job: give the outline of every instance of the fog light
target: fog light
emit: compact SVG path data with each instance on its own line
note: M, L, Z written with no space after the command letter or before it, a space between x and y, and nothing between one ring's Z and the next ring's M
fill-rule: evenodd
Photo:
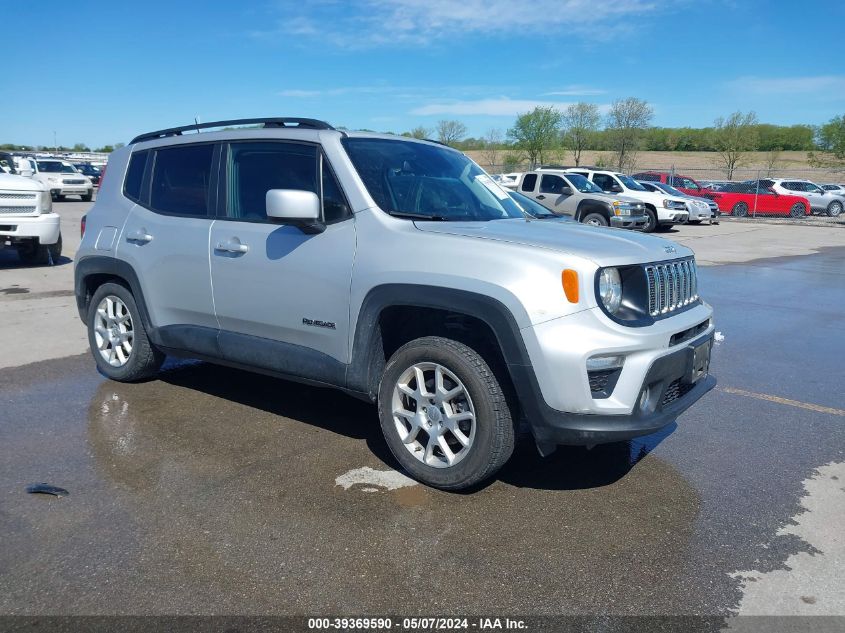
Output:
M610 356L595 356L587 359L586 364L587 371L595 371L616 369L622 367L624 363L625 357L620 355L612 355Z

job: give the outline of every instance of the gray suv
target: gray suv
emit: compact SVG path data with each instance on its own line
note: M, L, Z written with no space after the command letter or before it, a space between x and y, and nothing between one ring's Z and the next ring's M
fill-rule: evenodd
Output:
M641 229L645 227L648 220L643 203L633 198L604 193L600 188L582 175L546 168L542 168L520 175L516 188L519 192L535 200L554 213L571 216L577 221L596 226L609 226L618 228Z
M421 481L443 489L466 489L492 476L511 456L521 422L525 422L543 456L560 444L593 445L652 433L674 420L716 384L708 369L714 328L711 308L699 296L695 261L691 250L660 238L576 224L529 219L508 194L464 154L439 144L385 135L344 132L312 119L246 119L145 133L112 154L95 204L84 220L84 234L75 264L76 299L98 370L115 381L137 381L154 377L166 355L201 359L340 390L376 404L385 440L402 468ZM188 134L212 127L231 129Z

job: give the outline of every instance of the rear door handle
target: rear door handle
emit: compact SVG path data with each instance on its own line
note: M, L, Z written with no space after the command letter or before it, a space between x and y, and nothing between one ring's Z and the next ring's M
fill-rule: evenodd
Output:
M544 200L545 198L545 196L543 195L540 195L536 196L536 199L540 200Z
M147 232L145 228L142 228L134 230L127 235L127 241L143 243L147 243L153 240L153 236Z
M238 238L230 238L229 240L218 242L215 247L215 250L218 251L243 254L248 252L249 246L245 244L242 244Z

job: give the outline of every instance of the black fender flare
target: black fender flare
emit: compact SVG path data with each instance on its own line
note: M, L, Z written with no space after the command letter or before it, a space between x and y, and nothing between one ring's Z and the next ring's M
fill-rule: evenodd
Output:
M133 267L125 261L109 256L94 256L85 257L77 261L74 272L75 297L80 318L83 322L87 322L89 295L87 289L87 279L95 275L105 275L123 281L129 288L139 309L144 325L148 332L154 329L138 277Z
M610 204L603 201L597 200L586 199L579 202L575 215L575 220L581 222L583 217L588 213L595 211L601 212L609 222L613 214Z
M399 306L439 309L460 313L478 319L486 324L494 334L503 357L510 372L512 366L531 366L516 320L508 307L498 300L485 295L464 290L413 284L386 284L371 289L363 300L354 331L351 360L347 368L346 384L349 390L368 394L371 399L375 399L384 361L381 357L379 319L383 309Z

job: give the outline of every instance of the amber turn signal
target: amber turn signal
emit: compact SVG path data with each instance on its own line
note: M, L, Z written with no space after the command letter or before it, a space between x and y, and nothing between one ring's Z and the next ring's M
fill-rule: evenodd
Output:
M579 294L578 275L576 271L571 269L565 269L562 273L562 283L565 294L570 303L578 303L579 299Z

